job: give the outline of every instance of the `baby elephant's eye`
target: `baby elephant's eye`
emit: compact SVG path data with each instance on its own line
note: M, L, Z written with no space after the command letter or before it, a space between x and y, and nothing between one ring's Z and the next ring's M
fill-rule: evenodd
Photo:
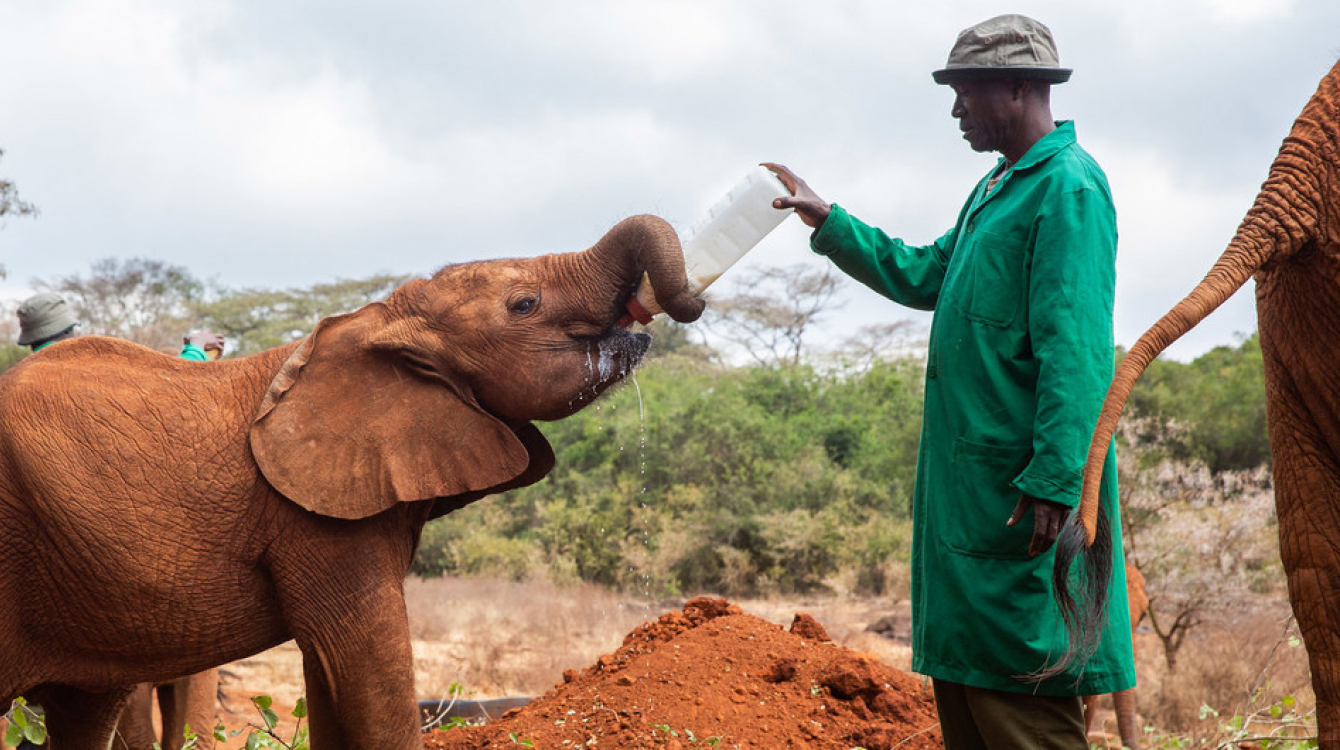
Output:
M522 315L526 314L535 309L539 302L538 298L532 297L523 297L510 303L509 308L512 313Z

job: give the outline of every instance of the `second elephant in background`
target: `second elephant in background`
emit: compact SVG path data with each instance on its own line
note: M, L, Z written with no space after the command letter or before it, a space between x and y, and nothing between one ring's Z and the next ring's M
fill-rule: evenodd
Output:
M196 735L207 738L220 721L218 694L219 686L219 674L217 669L210 669L203 672L158 685L143 683L136 687L120 718L113 747L134 750L152 750L156 745L163 750L184 750L187 728ZM161 734L155 732L152 716L156 696L161 718Z
M1139 746L1140 728L1137 720L1135 687L1127 690L1112 693L1113 707L1117 722L1118 735L1123 747L1138 750ZM1137 627L1148 612L1149 604L1143 575L1134 565L1127 563L1125 567L1131 628L1133 637ZM1095 728L1099 695L1084 696L1085 732L1092 739Z

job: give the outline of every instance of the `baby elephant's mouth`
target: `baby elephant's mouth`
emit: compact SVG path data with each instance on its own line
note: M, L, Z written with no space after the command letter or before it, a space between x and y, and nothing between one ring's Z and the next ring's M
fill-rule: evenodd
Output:
M535 418L547 420L558 419L572 414L594 401L605 391L630 375L640 363L651 342L651 336L644 333L633 333L617 328L602 336L584 340L585 370L576 374L581 379L576 391L559 414L549 413Z
M632 372L639 364L650 346L651 336L645 333L634 333L625 329L615 328L606 336L599 340L596 346L597 352L593 375L598 387L618 381Z

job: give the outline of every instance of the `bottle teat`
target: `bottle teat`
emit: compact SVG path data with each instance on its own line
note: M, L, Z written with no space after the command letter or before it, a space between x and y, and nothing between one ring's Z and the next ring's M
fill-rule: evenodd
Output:
M695 294L701 293L794 211L773 208L775 198L791 196L789 192L777 176L765 167L759 166L751 171L708 211L706 215L680 236L689 288ZM657 302L649 280L644 274L634 296L626 303L629 314L634 320L646 324L663 311Z

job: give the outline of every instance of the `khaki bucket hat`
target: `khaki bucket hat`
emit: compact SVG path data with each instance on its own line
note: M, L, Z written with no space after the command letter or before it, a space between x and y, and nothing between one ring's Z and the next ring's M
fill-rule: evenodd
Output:
M946 67L931 74L936 83L947 84L968 80L1029 78L1061 84L1070 78L1072 70L1059 67L1059 57L1051 32L1044 24L1022 15L1010 14L995 17L960 32L948 58Z
M63 298L54 293L47 292L38 294L26 300L19 306L17 313L20 323L19 345L28 345L42 342L79 324L75 315Z

